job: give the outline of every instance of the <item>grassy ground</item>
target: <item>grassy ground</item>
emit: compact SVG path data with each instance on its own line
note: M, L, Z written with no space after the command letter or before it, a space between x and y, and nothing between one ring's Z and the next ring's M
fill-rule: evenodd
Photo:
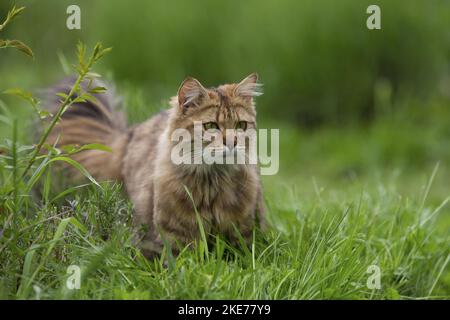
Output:
M450 216L447 201L450 194L448 183L450 175L447 155L448 133L443 125L428 126L422 116L419 125L412 117L406 122L400 122L393 116L388 119L382 119L365 128L325 128L309 133L285 124L264 123L268 126L280 128L281 166L279 175L264 178L265 196L268 209L269 230L263 234L256 232L252 248L232 248L219 238L215 245L208 247L201 243L193 249L183 251L176 260L170 259L166 268L161 261L148 262L131 243L131 223L132 207L117 184L86 184L76 188L62 187L57 178L58 172L45 171L35 188L28 194L17 194L18 201L8 202L6 189L13 176L11 165L14 159L3 156L0 171L2 204L14 203L13 211L3 205L0 221L3 230L0 240L0 298L151 299L203 298L260 299L398 299L450 298L449 239ZM66 286L67 268L71 265L79 265L82 271L80 290L68 290ZM371 274L367 272L370 265L379 267L381 274L381 289L369 289L366 284ZM133 122L142 119L150 112L128 97L129 112ZM421 131L421 135L404 134L412 128ZM17 157L20 162L21 146L17 144ZM12 130L10 126L3 126L4 132Z

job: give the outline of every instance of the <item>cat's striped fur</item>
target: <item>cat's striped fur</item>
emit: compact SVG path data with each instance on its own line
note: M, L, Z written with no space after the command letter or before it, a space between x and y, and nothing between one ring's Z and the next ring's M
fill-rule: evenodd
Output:
M199 238L200 234L192 201L194 202L207 233L221 233L234 242L236 238L235 229L239 230L242 236L249 240L256 221L264 223L264 211L262 191L257 165L246 164L236 165L176 165L171 161L170 154L173 143L170 139L171 134L177 127L193 131L193 121L216 121L220 129L234 128L235 122L245 120L249 127L256 128L256 116L254 97L260 94L257 74L252 74L237 84L230 84L208 89L204 88L196 79L188 78L183 82L176 97L171 99L171 108L158 114L141 124L127 129L124 115L117 109L117 103L112 92L96 95L97 101L76 104L69 108L47 141L58 145L73 144L101 143L112 148L112 153L96 150L87 150L74 155L74 159L80 162L96 179L121 181L134 205L134 220L136 227L147 226L140 240L140 247L148 257L160 251L162 244L162 235L171 243L178 242L185 245ZM72 81L66 81L53 88L53 92L67 92ZM56 100L48 105L54 109L57 105ZM193 200L189 198L186 188L191 192Z

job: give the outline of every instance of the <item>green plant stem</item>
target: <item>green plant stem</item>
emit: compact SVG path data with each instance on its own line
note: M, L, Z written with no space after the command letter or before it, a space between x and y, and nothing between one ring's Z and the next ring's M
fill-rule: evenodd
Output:
M95 55L92 55L90 58L86 67L79 75L76 81L72 87L70 92L64 100L62 104L49 126L45 131L35 149L29 162L22 175L22 179L24 178L34 163L38 155L49 135L55 126L66 109L72 105L73 101L71 98L89 71L93 64L95 60Z

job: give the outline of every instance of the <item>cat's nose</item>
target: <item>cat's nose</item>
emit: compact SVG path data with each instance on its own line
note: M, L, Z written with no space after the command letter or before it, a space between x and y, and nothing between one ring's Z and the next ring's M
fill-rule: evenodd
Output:
M237 136L235 135L231 136L228 136L228 140L226 136L223 137L223 144L229 148L230 150L237 146Z

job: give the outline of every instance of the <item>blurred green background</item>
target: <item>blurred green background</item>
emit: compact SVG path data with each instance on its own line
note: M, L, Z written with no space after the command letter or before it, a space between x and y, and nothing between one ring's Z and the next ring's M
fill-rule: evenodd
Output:
M406 189L417 185L408 181L426 181L436 163L441 163L438 176L443 188L437 188L439 194L447 196L450 155L450 1L439 0L377 1L354 0L330 1L267 0L227 1L107 1L39 0L19 1L1 0L0 14L3 18L11 4L27 6L27 10L2 33L1 37L22 40L36 52L34 61L12 49L0 50L0 91L12 87L20 87L31 91L51 85L65 76L60 60L75 61L75 46L79 38L91 46L98 41L113 48L113 52L103 59L95 70L114 82L125 101L130 122L142 121L156 111L167 107L167 98L175 94L182 80L189 75L196 77L207 86L238 80L256 70L265 86L265 94L257 100L260 127L280 128L281 156L280 173L284 180L311 181L311 176L317 176L333 183L354 181L364 176L399 176ZM75 3L81 7L81 30L67 30L66 25L66 7ZM367 8L371 3L381 6L381 30L366 29ZM1 95L9 109L27 119L28 107L17 99ZM1 124L1 136L10 136L9 128ZM20 121L24 129L30 122Z
M78 38L90 44L100 40L115 51L104 61L103 70L111 74L118 83L128 82L143 89L152 101L159 101L175 93L179 84L186 75L193 75L208 85L237 80L254 71L258 71L267 89L264 98L259 101L262 118L266 115L306 126L314 126L326 123L346 124L351 121L371 120L377 115L386 111L394 100L412 96L425 99L444 90L448 95L448 83L450 48L450 1L375 1L382 9L382 30L376 31L366 29L366 9L373 1L349 0L337 1L300 1L292 0L270 1L104 1L29 0L13 2L27 7L25 14L7 29L3 36L22 39L31 46L37 56L34 62L14 52L2 52L0 63L2 74L1 86L19 85L40 86L52 83L61 77L57 53L61 52L71 58ZM78 4L81 9L81 31L71 31L66 28L66 7L71 4ZM0 11L3 17L13 1L1 0ZM11 78L6 82L5 73L11 73Z

